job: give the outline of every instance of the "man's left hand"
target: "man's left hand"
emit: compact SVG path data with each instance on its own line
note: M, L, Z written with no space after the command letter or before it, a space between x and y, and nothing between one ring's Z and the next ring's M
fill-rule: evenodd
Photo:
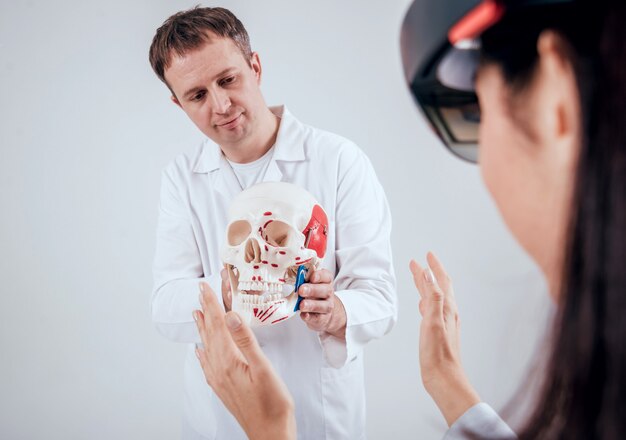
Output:
M325 269L311 271L308 282L299 288L298 292L303 298L300 304L300 317L311 330L329 333L341 339L345 339L345 332L347 320L345 309L340 299L335 295L332 283L333 279L331 273Z

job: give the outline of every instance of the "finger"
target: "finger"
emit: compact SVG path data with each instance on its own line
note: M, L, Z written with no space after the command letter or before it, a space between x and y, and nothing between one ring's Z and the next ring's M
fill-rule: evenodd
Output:
M213 347L216 343L223 347L226 343L225 339L223 336L226 331L224 319L224 312L223 305L218 300L216 295L207 283L202 282L200 285L200 300L204 317L203 322L207 336L213 339L213 343L205 346L206 348Z
M230 282L226 279L222 278L221 288L222 294L222 298L224 305L225 311L230 311L232 307L232 296L230 286Z
M301 301L300 306L300 310L303 312L318 313L325 314L332 313L334 306L334 302L330 300L311 300L309 299Z
M226 290L222 289L222 297L224 305L225 311L227 312L231 310L232 308L232 295L230 289L226 288Z
M226 325L233 340L247 361L250 366L266 364L269 362L260 347L252 330L243 322L238 314L234 312L227 312L225 319Z
M421 316L423 317L425 312L424 305L424 300L420 300L419 303L418 308Z
M203 347L210 347L209 340L209 335L206 328L205 322L205 318L201 310L195 310L193 313L193 317L196 323L199 335L202 341Z
M333 293L333 289L332 285L328 284L309 284L301 286L298 290L298 294L304 298L327 299L331 297Z
M417 288L421 298L425 298L425 293L426 295L424 284L424 270L415 260L411 260L409 266L411 272L413 277L413 281L416 288Z
M430 318L438 320L443 320L444 294L443 292L437 283L435 276L430 268L425 268L423 271L423 277L425 290L425 294L424 298L426 301L425 309L426 315Z
M433 252L427 252L427 261L429 266L432 270L436 278L437 282L444 292L445 293L451 296L453 295L452 289L452 285L451 280L445 269L443 265Z
M196 346L195 351L196 356L198 359L200 363L201 367L205 372L205 377L206 375L206 371L208 371L205 358L205 351ZM207 380L208 382L208 376L207 378L206 376Z
M217 295L215 293L207 283L201 281L200 286L200 300L205 318L207 317L211 319L211 324L216 323L223 323L223 319L224 311L222 307L219 303L217 299Z
M332 283L333 278L330 272L326 269L314 269L309 278L309 283L316 284L323 284Z
M307 313L301 314L301 317L306 324L311 328L315 330L318 330L322 328L322 323L324 319L327 319L328 315L315 313L305 312Z

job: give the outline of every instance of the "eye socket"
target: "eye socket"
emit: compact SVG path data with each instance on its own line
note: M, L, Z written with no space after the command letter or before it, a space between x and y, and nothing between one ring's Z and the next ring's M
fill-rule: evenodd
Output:
M204 91L200 91L191 97L191 101L199 101L203 99L205 95L206 92Z
M224 79L220 81L220 86L223 86L228 85L234 82L235 78L234 76L229 76L231 77L224 78Z
M227 234L227 241L230 246L238 246L250 235L251 231L251 226L249 222L245 220L236 220L231 223L228 227Z
M264 228L263 236L267 242L269 244L275 247L288 247L294 238L294 232L291 226L281 221L274 220L268 223Z

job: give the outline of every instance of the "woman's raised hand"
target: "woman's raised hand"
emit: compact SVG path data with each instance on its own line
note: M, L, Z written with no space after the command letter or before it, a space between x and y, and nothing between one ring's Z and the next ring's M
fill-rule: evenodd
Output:
M444 416L449 426L468 409L481 401L467 378L460 361L459 317L451 280L440 261L431 253L427 253L427 265L424 269L414 259L409 263L415 285L420 294L419 310L422 317L419 348L421 376L424 385Z
M196 354L200 362L208 383L242 427L251 440L296 440L296 426L293 400L285 385L272 368L271 364L260 348L252 331L235 312L225 313L216 295L206 283L200 283L200 299L203 311L195 311L194 316L204 347L196 349Z

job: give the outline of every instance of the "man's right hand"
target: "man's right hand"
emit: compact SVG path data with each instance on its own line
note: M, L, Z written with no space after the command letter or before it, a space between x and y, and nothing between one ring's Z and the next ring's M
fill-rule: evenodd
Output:
M225 267L220 271L222 281L221 286L223 302L226 313L232 309L232 296L230 288L230 283L227 271Z

